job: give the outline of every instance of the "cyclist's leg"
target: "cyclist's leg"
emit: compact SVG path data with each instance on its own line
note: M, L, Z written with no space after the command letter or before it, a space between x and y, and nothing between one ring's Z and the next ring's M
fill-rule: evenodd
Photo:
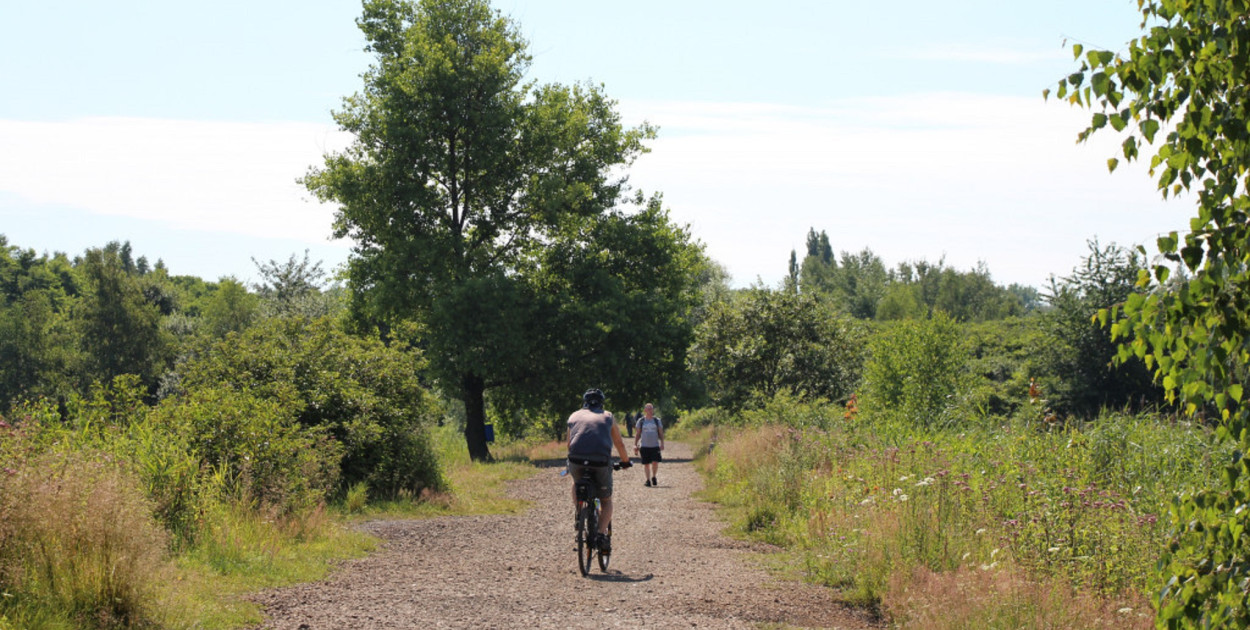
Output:
M601 506L598 527L598 533L604 534L608 533L608 528L612 518L613 508L613 502L610 496L605 498L600 498L600 502Z

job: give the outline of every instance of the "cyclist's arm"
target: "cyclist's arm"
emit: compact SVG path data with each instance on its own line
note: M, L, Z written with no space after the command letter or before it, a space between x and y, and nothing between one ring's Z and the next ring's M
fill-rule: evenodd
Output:
M613 423L611 427L611 436L613 443L619 454L622 463L629 463L629 459L619 428Z

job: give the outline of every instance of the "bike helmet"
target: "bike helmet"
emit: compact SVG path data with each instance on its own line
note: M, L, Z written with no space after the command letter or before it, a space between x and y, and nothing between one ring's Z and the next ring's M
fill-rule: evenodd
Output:
M588 408L595 408L602 407L604 403L605 397L602 391L596 388L593 388L586 391L583 395L584 406Z

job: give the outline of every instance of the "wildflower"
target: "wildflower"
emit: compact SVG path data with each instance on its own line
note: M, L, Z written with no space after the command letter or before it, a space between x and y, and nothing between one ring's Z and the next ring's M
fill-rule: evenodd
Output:
M913 477L910 475L906 475L899 478L899 482L903 482L908 480Z
M898 496L898 500L901 502L906 502L909 498L907 494L902 494Z
M3 469L5 473L11 476L17 474L17 470L10 468L6 467Z
M988 571L996 567L999 562L995 561L987 565L985 564L980 565L981 570Z
M975 531L975 535L979 535L983 534L988 530L985 528L980 528Z
M936 480L931 477L926 477L926 478L916 483L915 486L920 487L927 486L933 484Z
M1129 614L1133 612L1133 609L1130 607L1123 607L1125 608L1120 608L1117 612L1120 614Z
M872 504L874 501L874 497L870 496L869 497L861 501L860 504L862 506L866 506Z
M1061 550L1061 548L1059 547L1050 547L1047 552L1054 553L1055 553Z

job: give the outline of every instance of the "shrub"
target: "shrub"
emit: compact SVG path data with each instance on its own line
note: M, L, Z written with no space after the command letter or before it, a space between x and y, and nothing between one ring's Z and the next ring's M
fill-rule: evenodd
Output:
M928 320L907 320L891 324L870 341L870 358L865 368L865 394L863 405L865 409L877 414L890 410L897 412L904 420L922 427L941 426L953 420L953 413L967 390L969 381L965 368L968 354L964 346L964 335L958 323L938 311Z
M201 467L219 472L225 480L225 490L237 496L255 500L267 509L275 509L282 513L301 512L316 506L336 489L342 446L329 439L324 427L299 425L287 402L280 399L260 399L249 392L219 387L202 387L184 396L163 401L152 413L152 419L145 427L161 427L180 436L189 451L197 455ZM155 496L175 494L179 488L153 483ZM152 470L151 480L163 479L170 470ZM141 462L151 458L139 456Z
M364 480L374 496L393 496L402 489L417 494L425 488L443 489L445 485L425 432L436 412L433 398L417 377L425 364L416 349L386 346L378 340L347 335L328 318L314 319L271 319L221 341L206 343L182 369L181 385L186 393L229 387L256 399L280 401L286 411L305 429L322 431L341 446L340 489Z

